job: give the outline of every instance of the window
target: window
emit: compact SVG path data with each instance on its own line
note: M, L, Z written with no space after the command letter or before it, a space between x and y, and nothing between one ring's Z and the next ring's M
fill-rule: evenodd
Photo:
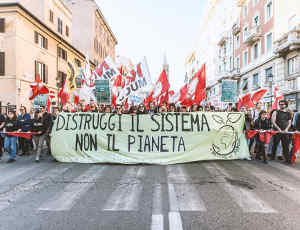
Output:
M243 37L244 41L246 40L248 33L248 27L247 25L244 29L243 33Z
M230 67L229 65L230 71L233 69L233 65L232 60L234 58L230 57L230 65L229 63Z
M240 37L239 33L236 37L236 48L239 48L240 46Z
M69 28L66 24L66 36L69 37Z
M244 7L244 16L247 17L248 15L248 7L247 3Z
M257 42L253 47L253 58L254 60L258 58L259 53L259 49L258 44Z
M49 21L53 23L54 21L54 14L52 10L50 10L49 17Z
M288 75L291 75L297 72L296 69L297 60L296 62L297 58L297 56L296 56L294 57L293 57L289 59L288 60Z
M224 65L224 71L225 73L227 68L226 67L227 64L225 60Z
M243 79L242 86L241 87L243 91L249 90L248 89L248 79Z
M273 71L271 66L269 69L268 67L265 71L266 77L266 81L270 81L272 79L270 79L272 75L273 77Z
M37 44L39 44L40 48L48 49L48 39L44 37L44 36L40 34L36 31L34 32L35 42Z
M253 79L252 84L253 88L258 88L259 86L259 77L258 73L257 73L253 75Z
M58 32L61 34L63 34L63 23L61 19L59 17L58 20Z
M35 61L35 76L36 76L40 75L40 79L42 82L47 84L48 82L48 69L46 65L45 64L38 61Z
M272 50L272 33L269 33L266 37L266 49L267 53L271 52Z
M64 82L67 77L67 76L64 72L60 71L58 71L58 76L56 80L57 80L56 84L58 88L62 88Z
M77 66L77 67L81 67L81 61L79 59L75 58L75 62Z
M237 57L236 60L236 68L239 69L240 69L240 57Z
M248 51L245 51L244 54L244 66L247 66L248 64Z
M224 45L224 56L226 56L226 50L227 52L226 47L226 42Z
M219 73L221 73L221 65L219 65Z
M260 0L253 0L253 2L254 8L256 6L259 1Z
M5 53L4 52L0 52L0 76L4 76L5 74Z
M65 60L67 60L67 51L60 47L58 47L58 57L60 57Z
M270 20L272 18L273 14L273 9L272 0L271 0L267 3L266 8L266 21Z
M288 83L288 88L291 89L296 89L297 84L295 83L297 83L296 80L297 79L291 79L293 80L289 80Z
M259 24L259 16L258 15L254 17L254 26L258 26Z
M5 32L5 19L4 18L0 18L0 32L3 33Z

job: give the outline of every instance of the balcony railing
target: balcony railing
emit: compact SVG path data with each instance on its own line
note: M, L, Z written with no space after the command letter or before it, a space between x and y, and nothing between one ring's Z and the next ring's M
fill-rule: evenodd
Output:
M238 34L241 30L240 22L235 22L232 28L232 31L234 35Z
M275 42L275 53L279 55L279 56L283 56L287 54L287 53L300 48L300 30L293 30L284 35L284 36Z
M250 46L261 38L262 34L261 33L261 28L260 26L256 26L252 28L246 33L244 41L248 46Z
M226 32L222 32L219 36L218 45L221 46L225 43L228 38L227 31Z

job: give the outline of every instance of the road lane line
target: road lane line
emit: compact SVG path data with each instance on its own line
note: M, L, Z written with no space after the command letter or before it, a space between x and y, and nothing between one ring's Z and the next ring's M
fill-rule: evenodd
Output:
M287 197L297 203L300 204L300 193L299 188L297 188L292 184L281 179L276 176L269 173L263 170L256 166L248 164L247 162L247 165L243 164L240 162L233 162L240 167L248 173L253 175L259 179L262 182L271 186L281 193L283 195Z
M53 198L41 205L40 209L38 210L45 211L61 211L70 210L73 206L76 200L78 199L94 185L95 180L101 176L106 166L93 165L90 169L89 169L78 177L70 184L65 187L63 191L59 193Z
M103 210L106 211L137 211L139 208L139 202L143 189L143 188L142 184L138 181L136 180L141 179L140 175L145 175L145 168L143 167L141 168L137 166L130 168L127 169L125 173L122 177L120 181L120 185L114 190L109 198L105 204Z
M172 182L173 182L174 192L176 196L179 211L207 211L204 202L201 198L199 192L201 190L201 186L199 185L188 183L188 179L189 177L186 171L182 165L178 165L174 166L168 166L168 178L171 178ZM181 183L176 183L176 177ZM182 183L183 181L186 183ZM172 186L171 189L173 189Z
M225 178L229 179L234 180L225 170L215 163L206 163L208 164L203 164L207 171L213 175L215 175L218 171L222 174L223 180L221 180L225 183L220 183L218 184L224 188L224 189L231 197L241 208L244 212L249 213L276 213L277 211L275 210L265 202L258 197L254 192L242 187L235 186L230 184Z
M46 180L49 178L50 179L54 179L59 176L60 176L70 168L74 166L73 165L69 165L66 167L65 165L61 165L57 167L46 171L41 175L38 176L22 184L18 185L12 190L0 195L0 211L1 211L7 208L13 203L19 200L30 193L35 189L42 189L45 185Z
M162 207L162 188L161 184L158 184L154 185L153 197L152 204L152 215L151 230L163 230L164 226L164 219Z
M181 216L179 212L171 212L173 211L169 212L168 217L169 215L169 229L172 230L183 230L183 228Z

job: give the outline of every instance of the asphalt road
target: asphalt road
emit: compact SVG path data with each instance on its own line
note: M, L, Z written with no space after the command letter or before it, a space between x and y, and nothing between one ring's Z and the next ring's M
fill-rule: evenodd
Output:
M275 162L266 165L256 161L226 161L204 162L166 166L141 165L79 164L66 164L54 162L48 157L42 159L40 163L34 163L34 156L18 157L18 162L10 164L0 161L0 230L69 230L73 229L86 230L185 230L204 230L208 229L249 230L259 229L267 230L300 229L300 163L290 166Z

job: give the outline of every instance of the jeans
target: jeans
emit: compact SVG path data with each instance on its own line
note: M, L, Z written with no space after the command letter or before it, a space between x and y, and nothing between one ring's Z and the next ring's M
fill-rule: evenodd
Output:
M17 141L17 137L13 136L6 136L5 138L4 145L4 149L10 154L10 158L13 159L17 158L16 157L17 147L16 145Z

